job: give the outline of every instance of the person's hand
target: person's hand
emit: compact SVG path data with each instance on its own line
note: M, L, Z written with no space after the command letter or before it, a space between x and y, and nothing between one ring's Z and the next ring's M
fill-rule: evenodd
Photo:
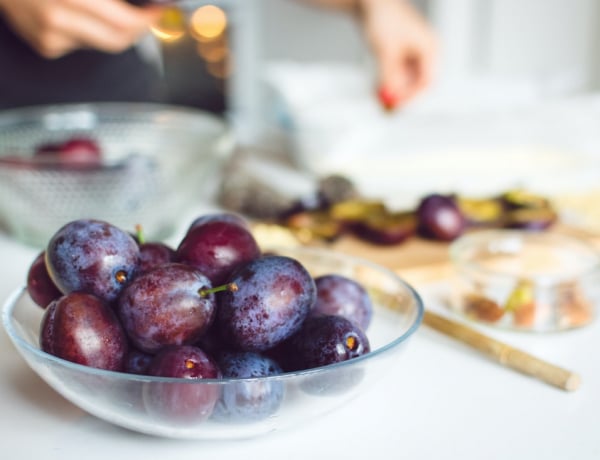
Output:
M376 58L378 67L378 96L385 108L390 110L403 105L428 86L433 77L436 58L437 41L435 34L427 22L412 5L405 0L358 0L359 2L364 32Z
M46 58L57 58L81 48L95 49L111 53L121 52L133 45L141 36L147 32L150 25L158 21L162 12L161 7L135 7L122 0L0 0L0 11L15 32L23 38L33 49Z

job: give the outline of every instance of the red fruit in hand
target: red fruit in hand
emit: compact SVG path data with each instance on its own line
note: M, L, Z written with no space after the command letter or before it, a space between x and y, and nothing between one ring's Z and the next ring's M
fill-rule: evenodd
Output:
M399 96L385 87L380 87L377 94L380 102L384 109L388 110L393 110L398 105L399 101Z

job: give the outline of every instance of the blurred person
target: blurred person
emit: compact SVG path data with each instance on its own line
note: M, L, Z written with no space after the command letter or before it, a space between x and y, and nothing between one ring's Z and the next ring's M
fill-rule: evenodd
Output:
M159 20L164 9L153 6L138 8L122 0L0 0L0 104L0 108L5 108L40 104L107 101L160 101L164 96L160 75L156 66L142 58L134 46L149 30L149 26Z
M428 22L408 0L305 0L315 4L332 7L356 13L361 23L365 37L371 48L377 63L378 79L378 95L381 102L386 108L391 109L404 105L429 86L434 76L437 57L437 36Z
M163 82L156 67L142 58L134 46L148 31L150 26L158 22L165 9L160 6L134 6L122 0L0 0L0 83L0 109L19 106L54 103L112 101L141 101L164 102L166 96ZM308 3L357 13L378 65L378 84L380 101L388 109L403 105L425 88L432 78L435 59L435 35L426 21L407 0L302 0Z

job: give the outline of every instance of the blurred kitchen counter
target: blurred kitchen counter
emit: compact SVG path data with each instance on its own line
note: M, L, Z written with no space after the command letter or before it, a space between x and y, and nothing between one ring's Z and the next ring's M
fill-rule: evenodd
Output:
M113 459L142 460L163 458L171 460L198 458L228 460L247 458L302 460L313 458L460 460L500 459L595 460L600 456L600 391L600 364L595 350L600 349L600 321L581 329L555 334L531 334L502 331L475 325L480 331L580 374L584 383L576 392L565 392L496 364L454 340L424 326L419 330L386 378L375 388L341 409L309 425L248 440L199 442L155 438L116 427L87 414L62 398L37 377L15 351L4 330L0 331L0 398L3 402L1 424L3 459L37 458L66 460L75 459L98 460ZM347 238L332 244L333 249L363 256L408 274L410 269L435 266L446 259L447 246L415 239L397 247L372 247ZM0 234L0 254L4 255L0 268L0 297L4 299L24 282L26 272L37 251ZM441 281L416 283L427 309L448 315L441 299L448 286L442 276Z
M575 392L565 392L491 362L477 352L423 325L387 377L374 389L343 408L306 426L244 441L197 442L155 438L116 427L81 411L52 390L30 370L11 344L4 330L0 331L0 380L2 457L8 459L34 458L103 460L107 458L132 460L197 458L227 460L246 458L301 460L308 458L447 460L563 459L592 460L600 459L600 361L596 352L600 347L600 320L580 329L550 334L520 333L471 324L477 330L581 375L583 385ZM544 110L532 111L533 125L520 125L524 108L505 105L497 116L483 119L474 111L450 118L444 114L430 114L426 100L411 113L385 117L373 103L362 82L337 79L334 86L324 85L301 99L290 99L293 90L311 88L302 72L296 74L304 87L291 80L289 89L279 88L292 106L290 127L298 153L309 159L347 160L347 148L352 147L351 155L408 155L414 146L429 138L432 153L454 141L451 153L463 147L463 139L476 138L469 146L478 149L483 141L506 139L505 133L513 134L517 146L532 133L547 138L551 133L553 145L596 155L599 151L596 137L600 98L578 101L560 107L561 119L571 122L563 127ZM379 247L344 237L329 246L333 250L364 257L393 270L417 287L428 310L450 316L443 299L451 281L447 245L414 238L398 246ZM0 299L6 299L9 294L24 284L26 273L38 250L24 246L0 232ZM383 185L378 170L388 170L390 187L420 185L413 193L432 192L431 184L413 171L405 172L400 161L392 163L397 171L384 162L377 165L367 184ZM571 231L589 239L600 247L600 234L558 226L556 231ZM459 173L449 176L448 187L456 183L467 184ZM442 129L447 138L431 136L432 130ZM194 212L180 222L183 232ZM493 153L505 147L493 144ZM354 163L364 170L363 160ZM346 97L348 93L358 95L352 100ZM396 133L393 139L384 134Z
M453 273L453 267L450 259L448 243L427 240L417 237L413 237L400 244L388 246L379 246L364 242L352 237L343 237L328 246L333 250L365 258L395 271L412 284L420 286L442 281L451 277ZM565 234L579 238L595 246L600 250L600 233L594 233L586 230L564 225L556 225L548 231Z

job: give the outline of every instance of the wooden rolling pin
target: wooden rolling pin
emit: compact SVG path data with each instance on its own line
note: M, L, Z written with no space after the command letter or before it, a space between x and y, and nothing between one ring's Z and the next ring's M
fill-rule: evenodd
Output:
M579 375L554 365L516 348L485 335L463 324L449 319L430 311L425 311L424 324L438 331L456 339L472 347L497 362L525 374L536 378L542 381L566 391L574 391L579 387L581 380Z

